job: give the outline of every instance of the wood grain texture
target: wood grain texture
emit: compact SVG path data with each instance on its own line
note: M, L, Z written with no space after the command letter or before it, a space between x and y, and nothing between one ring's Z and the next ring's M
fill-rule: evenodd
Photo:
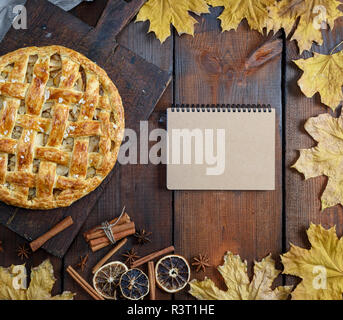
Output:
M287 42L286 89L285 93L286 97L286 113L285 122L286 152L285 163L286 169L285 176L286 204L285 209L286 237L286 249L289 249L289 243L304 247L309 247L306 232L311 222L318 224L321 223L326 229L336 224L338 235L342 235L343 229L343 209L340 205L321 211L320 197L325 188L327 181L326 177L313 178L305 181L304 176L295 170L290 168L296 161L299 156L298 149L306 149L314 146L317 144L304 129L304 124L310 117L314 117L327 112L339 117L341 107L334 114L327 107L321 103L319 93L312 98L306 98L297 84L303 72L291 61L299 58L297 47L294 42ZM332 49L343 40L343 19L336 20L336 25L332 33L328 30L323 32L324 38L324 45L320 47L314 45L313 50L324 54L329 54ZM311 55L307 52L303 57L307 59ZM294 282L294 278L287 281Z
M123 0L110 0L107 4L101 16L94 29L93 29L81 40L80 46L87 52L87 56L92 59L97 59L103 62L107 60L113 53L116 47L116 41L115 39L118 34L133 18L145 1L146 0L138 0L127 2Z
M221 264L223 256L228 249L251 262L255 259L260 259L270 252L276 256L280 253L282 245L282 224L281 145L281 57L280 52L255 70L246 67L246 62L256 49L267 40L255 31L250 31L244 21L236 31L219 33L219 21L215 18L219 13L217 9L211 9L212 14L197 18L200 23L196 27L194 38L186 35L175 39L175 103L197 103L270 104L277 110L276 177L276 190L271 192L193 191L178 191L174 193L175 219L174 233L176 252L183 254L189 260L199 253L208 254L211 262L214 266ZM219 273L213 268L205 273L223 287ZM199 273L192 276L203 279L204 274ZM183 293L176 298L189 297ZM281 47L276 46L277 51Z
M69 12L87 24L87 25L95 27L101 16L108 2L108 0L98 0L94 1L84 1L70 11Z
M64 259L64 265L75 265L79 260L79 255L84 255L91 252L82 236L82 232L104 221L119 215L123 206L126 205L126 210L138 228L144 228L152 233L150 238L152 242L143 246L138 246L134 238L130 237L128 243L115 254L109 261L124 260L121 254L135 246L139 256L144 256L149 253L171 245L172 241L172 213L172 193L165 189L165 167L161 165L156 166L151 164L128 165L118 166L113 178L106 188L75 241L70 248ZM148 24L131 22L123 31L118 38L118 42L122 47L126 47L131 51L170 73L173 62L173 41L169 38L162 47L153 35L146 35ZM169 86L149 119L149 131L159 127L160 113L172 104L172 87ZM89 261L85 270L82 274L88 282L92 280L91 268L111 249L109 247L89 255ZM79 290L67 274L64 279L64 288L78 292L76 299L90 299L87 295ZM163 293L160 289L156 289L156 299L170 299L171 295ZM126 126L139 131L138 121L132 121ZM154 79L149 87L145 88L146 92L151 92L151 86L155 86L158 79ZM132 107L138 106L141 100L137 99L136 103ZM147 272L146 264L142 269ZM144 71L141 77L145 77Z
M58 280L54 288L55 295L66 289L77 293L76 299L90 299L63 270L68 265L77 265L80 257L89 253L89 261L84 272L77 270L90 283L92 279L91 268L110 250L110 246L92 255L81 234L92 227L119 214L124 204L138 227L152 231L152 243L139 247L133 238L118 252L109 261L122 260L121 254L132 247L137 248L140 257L174 243L177 253L183 254L189 260L200 252L209 254L211 264L215 266L222 263L222 255L228 250L238 253L250 263L255 259L260 259L272 251L274 258L289 248L289 241L304 248L309 246L305 232L311 222L321 223L326 227L337 225L338 235L343 234L343 210L340 205L320 212L320 197L326 185L326 177L319 177L305 181L302 175L290 168L299 156L297 149L313 147L316 143L304 130L304 123L310 117L330 111L322 105L318 94L309 100L302 93L296 83L302 73L291 60L299 58L297 47L294 42L286 42L286 73L282 74L280 50L281 43L267 38L254 31L249 31L246 21L242 23L237 32L220 32L220 22L215 18L221 9L211 9L212 14L196 18L200 23L196 28L195 38L188 35L168 39L162 46L148 30L148 23L130 23L117 37L121 54L126 57L130 75L137 68L131 63L134 51L136 59L144 59L170 74L175 73L174 82L168 87L149 119L149 130L165 126L164 110L173 103L270 103L276 108L278 117L276 166L277 178L275 192L177 192L173 193L165 189L165 166L142 165L118 166L112 180L105 189L64 258L60 260L40 250L27 260L28 267L38 265L48 257L53 263ZM43 45L60 38L63 45L77 46L77 39L64 28L49 28L60 23L59 18L49 11L37 10L30 17L35 26L21 36L26 45L33 43L31 39L39 39ZM111 71L111 76L121 82L129 92L127 102L129 127L137 129L138 123L133 115L137 111L141 117L148 116L138 106L146 94L133 98L133 92L142 85L149 90L160 83L155 79L145 87L143 76L132 87L119 77L126 66L122 65ZM69 23L85 36L98 21L108 1L97 0L92 3L84 3L72 11L88 24L73 19ZM22 263L15 253L17 246L27 242L0 224L0 240L4 241L5 253L0 253L0 266ZM324 47L314 47L315 51L327 53L343 39L343 19L339 19L333 32L324 31ZM224 289L221 277L213 267L205 272L191 275L200 279L206 275L214 279L220 288ZM284 123L285 140L284 145L285 171L284 200L282 196L282 150L281 143L282 123ZM157 299L170 299L175 297L156 289ZM13 37L6 45L13 48L21 45ZM98 62L108 68L114 62L109 60ZM190 298L185 291L174 298ZM282 94L285 99L285 111L281 109ZM282 77L285 77L285 91L282 92ZM287 278L287 283L295 283L295 279ZM282 218L282 207L283 201L285 212ZM55 218L50 218L50 227ZM46 37L50 32L52 39ZM48 23L48 29L42 29ZM139 69L141 75L145 69ZM0 51L7 49L1 46ZM282 122L282 114L286 115Z
M38 46L56 44L64 45L92 57L92 59L105 69L118 88L123 100L127 125L137 124L139 120L147 120L170 80L170 74L149 63L131 51L122 46L117 46L115 42L115 36L132 17L142 4L142 1L135 1L131 3L127 3L121 0L113 0L109 1L96 27L92 28L77 18L45 1L31 0L27 5L27 9L30 19L28 30L17 30L11 29L2 43L0 55L24 46L34 45ZM67 208L59 208L48 212L36 210L32 211L12 207L1 203L2 213L0 217L0 222L30 241L45 233L50 227L70 215L76 223L63 233L48 241L43 247L47 251L62 258L99 197L106 185L111 179L112 172L96 190ZM113 19L117 15L121 19Z

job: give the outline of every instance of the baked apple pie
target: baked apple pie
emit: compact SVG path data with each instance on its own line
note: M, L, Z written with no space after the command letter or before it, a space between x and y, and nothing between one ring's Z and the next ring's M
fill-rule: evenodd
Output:
M31 209L48 209L67 206L95 189L109 173L115 164L123 136L124 128L124 113L121 98L117 89L104 70L78 52L59 46L23 48L0 57L0 200L8 204Z

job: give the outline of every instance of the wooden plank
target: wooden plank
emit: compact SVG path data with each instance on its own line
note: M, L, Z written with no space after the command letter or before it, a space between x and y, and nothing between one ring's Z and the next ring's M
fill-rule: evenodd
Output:
M8 267L13 264L19 264L26 263L27 270L29 271L31 267L35 267L37 266L46 259L49 259L53 265L56 282L52 291L53 295L60 294L63 289L63 283L62 279L63 269L61 260L51 255L46 253L44 250L40 250L29 256L29 259L25 260L21 260L17 255L16 251L19 245L25 244L28 248L28 243L27 241L5 227L0 224L0 241L3 241L4 252L0 253L0 266ZM31 19L35 19L41 16L41 12L38 10L36 10L37 15L30 16Z
M302 72L291 60L299 58L298 50L295 43L287 43L286 96L286 102L285 131L287 144L286 145L286 156L285 160L286 172L286 199L285 215L286 221L286 248L288 251L290 242L303 247L309 247L306 232L311 222L318 224L320 223L327 228L336 225L338 234L342 236L343 228L343 207L338 205L321 212L321 208L320 197L327 183L327 177L321 177L315 178L305 181L303 175L290 168L296 161L299 156L298 150L312 147L317 144L308 134L304 129L304 124L308 119L330 111L325 105L321 104L319 93L312 98L306 98L297 85L297 81L301 77ZM336 28L332 31L328 30L324 31L324 45L320 47L314 46L313 50L327 55L343 39L343 19L336 20ZM302 56L307 59L310 55L308 52ZM336 116L340 115L340 110L337 110ZM291 278L288 282L293 282Z
M79 235L64 258L65 267L69 264L75 265L79 259L79 255L89 254L89 261L86 269L82 274L88 281L92 281L91 269L111 248L106 248L92 254L82 236L82 232L94 226L119 214L124 204L129 214L135 222L138 228L144 228L152 233L151 238L152 242L143 246L138 246L133 238L117 253L109 261L122 260L121 254L135 246L138 252L142 256L172 244L172 193L165 189L165 166L149 164L118 166L114 176L88 218ZM123 31L118 38L118 42L121 46L125 46L151 63L155 64L162 69L168 71L172 71L172 39L168 39L162 46L151 34L147 35L147 24L131 22ZM172 104L172 87L169 86L149 119L149 131L159 127L160 112ZM76 299L90 299L87 295L78 289L71 279L66 275L64 279L64 288L78 292ZM170 299L171 295L164 293L157 288L156 293L157 299ZM127 124L127 128L138 130L139 124L136 120ZM159 80L155 78L145 91L149 93ZM131 104L133 108L140 103L141 98ZM141 268L147 273L146 265ZM119 72L118 81L121 81Z
M90 26L91 26L95 27L104 10L107 4L108 0L98 0L96 1L84 1L76 7L69 11L71 13Z
M175 218L174 236L176 250L190 260L194 256L200 253L207 253L213 266L221 265L223 256L228 249L251 262L255 259L260 259L271 252L275 257L280 253L282 246L282 208L281 161L282 157L281 144L281 55L272 58L261 66L247 71L244 67L254 50L265 42L266 38L254 31L249 31L246 22L242 23L237 31L219 33L219 22L216 18L220 9L212 9L210 15L204 15L197 19L201 23L196 25L195 38L187 35L175 38L175 103L198 103L271 104L277 110L276 155L276 190L271 192L189 191L177 191L174 196ZM213 268L205 273L223 287L222 281L217 271ZM183 292L176 298L186 298L190 296ZM194 277L202 279L205 275L192 273Z
M83 23L79 20L52 5L47 2L30 1L26 7L30 18L28 30L17 30L11 29L7 34L1 45L0 52L1 55L23 46L36 45L46 45L58 42L63 45L74 47L78 39L78 34L70 30L78 30L81 34L87 34L91 28ZM33 239L45 232L53 225L62 220L65 215L66 209L58 209L49 211L48 215L41 212L21 209L6 205L1 202L2 213L0 217L0 221L10 229L13 230L29 240ZM65 233L50 241L45 248L52 244L52 251L58 255L62 255L64 252L58 244L64 240ZM72 240L72 234L77 231L83 221L78 217L77 210L73 216L75 223L66 233L68 234L66 243ZM61 19L64 19L69 28L59 28ZM89 201L95 203L96 197ZM76 207L83 203L77 202ZM82 209L79 215L82 218ZM96 196L93 193L91 197Z
M97 59L103 63L111 56L115 49L116 37L121 30L130 22L145 1L146 0L139 0L127 2L123 0L110 0L107 4L95 28L91 30L81 42L80 47L84 49L80 51L87 51L87 56L92 59Z
M62 261L54 256L48 254L43 250L39 250L33 254L30 254L28 259L22 259L17 255L17 251L18 247L24 245L29 248L28 242L0 224L0 241L3 241L3 247L4 251L0 253L0 266L4 267L8 267L12 265L20 265L25 263L27 269L28 275L28 283L29 285L30 271L32 267L36 267L44 261L44 260L49 259L52 264L54 268L54 274L56 279L57 279L53 288L52 293L54 295L60 294L62 290L62 286L63 284L61 280L62 268Z
M32 0L27 5L27 10L30 17L30 23L27 31L12 29L7 35L0 49L0 55L26 45L49 45L58 43L90 55L97 62L105 69L117 86L122 98L126 112L126 121L129 125L134 121L147 119L170 80L169 75L123 47L115 45L114 38L124 25L138 9L142 2L140 1L127 4L121 0L110 0L96 28L90 27L77 18L59 9L47 2ZM36 238L65 217L71 215L75 223L72 227L48 242L42 247L48 251L62 258L112 175L109 175L102 185L89 195L69 207L52 210L48 213L37 210L31 211L0 204L3 212L0 218L0 222L29 240ZM104 36L113 40L102 42L101 53L94 49L100 44ZM120 19L114 20L110 14L119 15ZM61 28L61 21L65 22ZM113 22L113 29L109 28ZM155 86L150 85L156 81Z

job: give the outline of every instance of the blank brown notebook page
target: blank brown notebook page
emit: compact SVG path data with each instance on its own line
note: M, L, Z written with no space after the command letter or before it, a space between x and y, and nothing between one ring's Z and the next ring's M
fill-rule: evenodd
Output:
M170 108L167 112L167 127L168 131L167 148L167 188L171 190L275 190L275 109L264 109L260 108L252 109L238 109L219 109L201 110L181 109L177 110Z

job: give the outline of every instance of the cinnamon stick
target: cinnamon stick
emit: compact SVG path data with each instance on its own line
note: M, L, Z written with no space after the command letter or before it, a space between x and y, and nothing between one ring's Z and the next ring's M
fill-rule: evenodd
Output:
M102 226L97 226L88 231L83 234L85 239L88 243L89 240L95 239L99 237L105 236L105 232L102 230L97 228L101 227ZM112 229L112 232L115 233L113 230L115 228L121 225L129 223L131 221L129 215L126 213L124 213L120 220L117 223ZM115 223L118 219L119 218L116 218L108 222L111 224Z
M149 261L148 264L148 274L150 290L149 296L150 294L150 300L156 300L156 288L155 271L154 263L153 261Z
M175 250L174 246L171 246L155 252L154 252L148 255L137 260L132 264L131 268L135 268L140 266L158 257L172 252L175 251Z
M89 243L92 251L95 252L111 244L110 240L107 237L101 240L104 241L99 243L93 244L90 243L94 241L98 239L92 240ZM114 235L114 236L116 240L120 240L135 233L135 227L134 227L130 229L129 229Z
M32 252L35 252L49 240L73 224L73 221L71 216L69 216L57 224L46 233L30 243L30 245Z
M117 240L119 239L115 236L125 231L130 230L135 228L135 226L134 222L129 222L131 223L124 224L117 227L116 225L114 232L112 229L113 237ZM109 241L109 240L105 234L104 236L93 239L89 241L89 244L92 246L96 245Z
M101 295L97 293L89 283L84 279L70 266L68 266L66 270L69 275L88 293L93 299L98 300L105 300Z
M108 259L112 257L120 248L126 244L127 240L127 237L120 242L101 259L93 268L92 271L93 274L108 261Z

